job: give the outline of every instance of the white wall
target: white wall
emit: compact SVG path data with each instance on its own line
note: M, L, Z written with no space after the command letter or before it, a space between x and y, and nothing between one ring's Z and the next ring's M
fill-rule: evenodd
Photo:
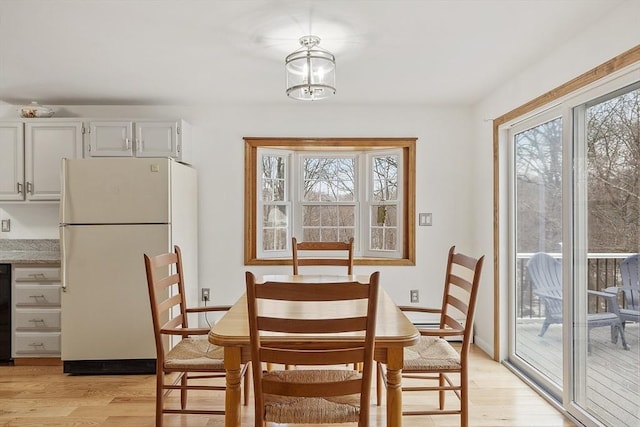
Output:
M397 302L409 304L409 289L420 289L421 303L439 306L447 251L453 243L466 253L477 245L473 242L471 204L473 189L469 166L474 160L468 146L471 135L469 125L470 109L460 107L389 106L384 108L333 106L330 101L310 104L293 101L275 105L208 107L165 107L67 106L56 112L56 116L163 118L184 117L192 126L194 165L199 175L199 218L200 236L199 271L201 287L211 287L213 302L222 304L233 303L244 290L244 272L247 268L259 274L266 273L290 272L290 266L272 267L244 267L243 260L244 136L321 137L417 137L416 206L418 212L433 212L432 227L416 227L416 246L417 262L415 267L380 267L382 284ZM22 208L49 226L40 237L49 237L49 232L56 233L57 212L35 205ZM24 238L27 230L19 226L11 238ZM356 267L356 273L367 273L375 270L368 267Z
M531 65L511 80L506 81L489 96L476 105L472 113L473 136L474 164L475 172L472 179L475 213L472 226L478 246L474 248L477 253L493 254L493 200L492 193L493 177L492 124L485 120L498 117L578 76L620 54L640 44L640 27L637 22L640 15L640 1L628 1L570 40L542 58L532 58ZM480 291L476 321L476 331L475 342L487 352L493 355L493 282L494 276L493 261L490 257L485 264L483 276L483 286ZM506 307L501 307L502 319L501 338L501 351L503 358L507 341L506 336L507 330L505 321ZM500 291L502 301L507 302L507 284L503 281ZM501 185L501 198L505 197L505 185ZM506 250L501 243L501 250ZM500 267L504 269L504 261Z

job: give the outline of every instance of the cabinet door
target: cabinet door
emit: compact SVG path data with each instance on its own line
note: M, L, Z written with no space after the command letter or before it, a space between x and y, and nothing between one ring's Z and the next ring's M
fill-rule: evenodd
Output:
M23 124L20 122L4 122L0 124L0 200L24 200L24 149Z
M96 121L89 123L89 143L87 147L87 157L133 157L133 152L132 138L133 132L133 123L129 121Z
M61 158L82 158L82 122L40 122L26 123L25 136L25 191L27 200L59 200L61 188L60 179Z
M136 157L170 157L174 158L178 157L178 122L136 122Z

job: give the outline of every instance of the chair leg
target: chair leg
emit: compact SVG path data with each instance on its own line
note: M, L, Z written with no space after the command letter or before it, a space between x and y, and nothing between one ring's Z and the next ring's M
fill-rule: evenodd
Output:
M251 372L251 366L248 365L245 371L244 378L244 406L248 406L249 402L249 388Z
M468 427L468 381L466 367L464 365L460 374L460 383L461 389L460 391L461 427Z
M164 381L164 373L161 367L157 365L156 384L156 427L163 427L163 418L164 396L164 387L163 389Z
M181 376L181 383L182 387L181 392L181 408L184 410L186 408L187 400L187 388L186 390L187 382L188 378L187 373L182 373Z
M381 363L376 363L376 405L381 407L382 395L383 378L382 375L383 375L382 368L380 364Z
M439 406L440 410L443 410L445 405L445 391L441 389L440 391L439 389ZM439 379L439 385L441 388L445 386L446 385L446 381L443 373L438 375Z

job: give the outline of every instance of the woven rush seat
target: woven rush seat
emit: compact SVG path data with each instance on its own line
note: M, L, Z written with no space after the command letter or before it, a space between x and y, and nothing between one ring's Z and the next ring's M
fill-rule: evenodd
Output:
M405 348L404 353L404 365L403 372L434 370L461 369L461 364L460 355L454 348L449 345L447 341L439 337L421 336L419 343L413 346Z
M265 394L265 420L277 423L325 423L329 420L334 423L357 422L359 417L360 394L346 396L324 397L290 397ZM274 371L265 373L263 379L267 381L301 383L311 383L338 382L361 378L361 374L356 371L348 370L316 370L298 369L300 370Z
M208 341L207 336L197 336L183 339L168 352L165 361L165 367L169 369L193 369L196 365L200 370L205 370L209 369L218 371L224 369L224 365L223 361L225 348L213 345Z

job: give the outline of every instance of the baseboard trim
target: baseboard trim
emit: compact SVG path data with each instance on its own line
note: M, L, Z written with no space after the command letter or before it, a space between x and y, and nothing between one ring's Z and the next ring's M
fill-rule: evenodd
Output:
M63 361L63 373L86 375L98 375L113 374L117 375L130 374L155 374L156 370L156 359L119 359L115 360L87 360Z

